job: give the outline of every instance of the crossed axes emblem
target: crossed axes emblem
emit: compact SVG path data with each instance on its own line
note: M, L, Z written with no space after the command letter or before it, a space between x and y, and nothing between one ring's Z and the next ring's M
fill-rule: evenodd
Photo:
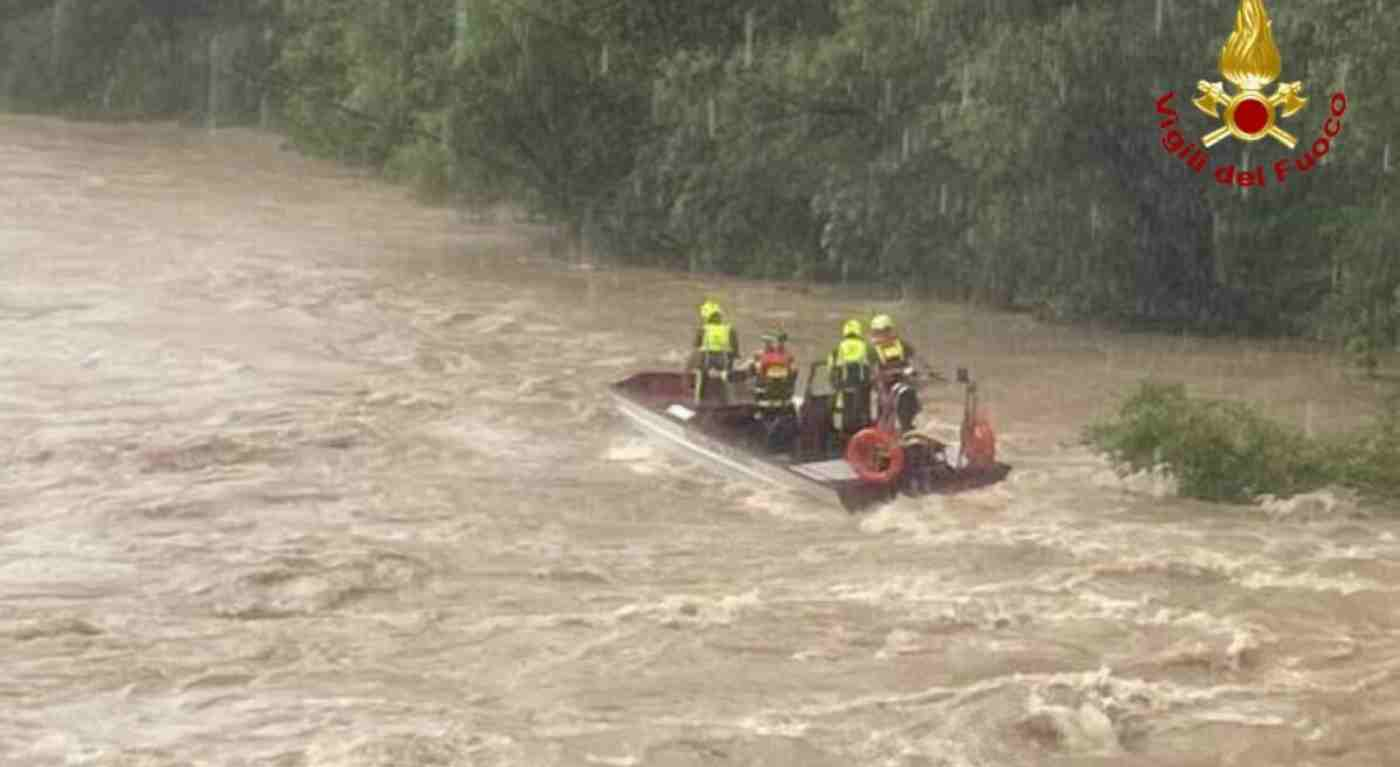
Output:
M1246 141L1256 141L1270 135L1291 150L1297 143L1296 138L1276 125L1277 111L1281 106L1283 118L1292 116L1306 105L1308 99L1301 97L1302 81L1279 85L1275 94L1266 97L1258 90L1243 90L1234 96L1228 95L1221 82L1199 81L1198 86L1199 96L1192 101L1202 111L1216 119L1221 119L1220 107L1225 106L1223 118L1226 124L1206 135L1202 140L1205 147L1209 148L1231 135Z

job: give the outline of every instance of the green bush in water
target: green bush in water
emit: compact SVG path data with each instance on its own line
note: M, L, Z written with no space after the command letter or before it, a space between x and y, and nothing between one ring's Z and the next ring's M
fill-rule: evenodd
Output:
M1317 489L1335 480L1335 462L1327 459L1331 452L1298 431L1271 421L1243 403L1188 398L1184 385L1145 382L1123 404L1114 420L1089 427L1086 438L1116 461L1138 471L1163 466L1177 477L1180 494L1210 501L1246 502L1261 494L1288 496Z
M1373 426L1358 433L1330 441L1328 447L1330 472L1338 483L1354 488L1370 496L1400 500L1400 395L1389 400Z

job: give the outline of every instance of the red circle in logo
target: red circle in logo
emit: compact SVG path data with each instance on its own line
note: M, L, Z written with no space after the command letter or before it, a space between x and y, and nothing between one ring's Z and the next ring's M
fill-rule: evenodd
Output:
M1234 112L1234 122L1239 129L1246 134L1252 135L1261 132L1268 125L1268 108L1263 102L1257 99L1250 98L1240 101Z

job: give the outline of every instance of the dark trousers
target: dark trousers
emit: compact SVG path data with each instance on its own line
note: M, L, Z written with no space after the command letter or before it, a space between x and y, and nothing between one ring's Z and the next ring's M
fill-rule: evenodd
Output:
M840 402L836 406L836 410L841 416L840 433L847 435L853 434L870 425L870 408L871 386L863 384L844 387L840 390Z
M701 353L699 366L696 372L697 376L696 401L700 402L716 400L727 405L730 401L729 386L729 375L732 363L730 355L717 353Z
M921 409L916 389L912 386L901 382L894 385L893 396L899 433L907 432L913 429L914 420Z

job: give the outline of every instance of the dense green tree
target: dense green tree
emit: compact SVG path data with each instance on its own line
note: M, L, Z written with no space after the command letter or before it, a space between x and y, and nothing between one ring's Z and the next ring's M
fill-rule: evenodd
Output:
M1260 190L1225 187L1166 153L1154 101L1171 90L1181 133L1193 142L1215 125L1191 105L1197 82L1219 80L1218 55L1235 22L1235 4L1119 3L1102 0L712 0L240 0L10 0L0 5L0 96L25 108L212 110L220 70L210 41L238 39L237 76L278 97L288 131L300 146L410 179L432 195L474 202L509 196L568 226L573 235L630 262L782 278L871 281L1004 305L1033 305L1056 317L1102 317L1166 327L1329 336L1349 344L1366 363L1398 342L1400 294L1390 202L1400 88L1393 66L1400 24L1379 0L1303 0L1286 6L1266 1L1283 62L1281 82L1302 81L1310 105L1284 125L1300 139L1296 149L1227 140L1210 150L1210 165L1265 166L1306 153L1320 133L1334 90L1348 96L1342 131L1317 167ZM174 77L183 69L199 73L192 87Z

